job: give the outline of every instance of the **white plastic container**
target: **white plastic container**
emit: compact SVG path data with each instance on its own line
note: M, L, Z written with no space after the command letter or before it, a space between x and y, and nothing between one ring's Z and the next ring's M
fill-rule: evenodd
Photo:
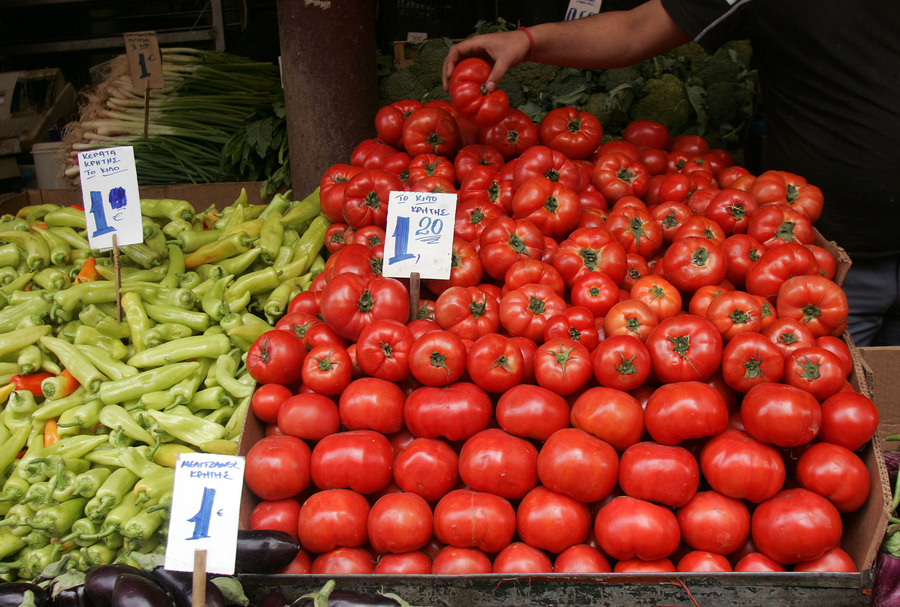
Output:
M66 189L67 183L64 174L65 163L68 152L68 144L63 142L43 142L33 144L31 150L34 160L37 185L39 189Z

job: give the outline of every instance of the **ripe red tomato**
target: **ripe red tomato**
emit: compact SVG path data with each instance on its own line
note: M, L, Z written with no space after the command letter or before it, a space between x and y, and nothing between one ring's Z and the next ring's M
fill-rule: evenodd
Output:
M800 486L813 491L829 499L841 513L852 512L860 508L868 498L870 487L870 477L867 467L860 457L845 447L827 442L820 442L812 445L802 453L797 463L795 474Z
M438 330L425 333L414 341L409 351L410 370L413 377L422 384L430 386L440 386L452 383L460 379L466 370L466 363L467 351L464 342L452 332L444 330Z
M451 332L464 339L475 340L484 335L494 333L500 328L499 301L479 286L471 287L450 287L439 295L435 303L435 320L440 327Z
M415 110L423 106L419 100L405 99L384 106L377 111L375 118L375 127L379 138L390 145L396 145L401 143L403 123L408 116Z
M480 141L500 151L506 160L519 156L526 150L538 143L538 129L532 119L522 111L516 108L510 108L505 117L498 123L492 126L481 129Z
M570 547L558 554L554 562L554 573L610 573L611 569L608 561L602 553L593 546L586 544L581 544Z
M419 495L429 502L436 502L456 486L458 478L458 455L447 443L440 439L426 438L415 438L398 452L393 465L393 477L398 486L404 491Z
M520 501L516 513L518 537L531 547L557 554L570 547L585 542L591 529L592 519L588 505L569 496L552 491L544 486L538 485L529 491Z
M437 539L445 544L459 548L476 548L487 553L497 553L512 541L516 530L516 520L514 508L506 498L487 492L468 489L456 489L445 495L434 507L434 532ZM438 563L437 556L434 563Z
M676 445L687 439L715 436L727 428L729 413L724 398L715 388L706 383L693 381L684 381L676 383L665 384L657 388L651 395L646 404L644 420L647 431L655 441L664 445Z
M294 497L310 485L310 450L306 443L296 437L286 436L269 436L261 439L254 444L247 453L245 468L246 473L245 482L250 490L258 497L265 500L278 500Z
M801 347L814 346L815 338L807 326L801 321L795 319L785 318L776 318L773 322L762 330L763 335L780 348L784 356L788 356L792 352Z
M838 357L830 351L816 346L794 349L785 359L784 383L805 390L814 396L820 402L841 390L845 382L844 366Z
M581 389L593 375L593 369L589 350L579 342L568 338L556 338L539 345L534 357L534 368L535 378L539 386L544 387L564 396L571 394Z
M573 107L559 107L549 111L540 122L538 129L539 140L541 144L561 152L572 160L588 159L601 143L602 133L602 126L598 118L589 112L579 110Z
M365 497L359 493L348 489L329 489L312 493L302 504L298 519L298 537L302 546L311 553L325 553L340 547L361 547L367 542L367 523L370 507Z
M406 151L412 156L422 153L431 153L447 157L452 157L462 144L459 125L456 119L445 109L435 106L426 106L413 111L403 123L402 144Z
M754 552L748 554L743 557L735 564L734 571L737 572L780 572L785 571L785 567L760 552Z
M376 320L394 320L405 324L409 316L409 295L406 288L399 280L385 277L376 277L368 279L352 273L343 273L335 276L327 282L322 294L321 313L325 322L343 337L356 341L364 328Z
M627 255L624 249L606 229L601 227L582 227L571 232L567 238L561 242L552 259L552 263L562 276L567 285L574 285L576 279L587 273L601 272L607 275L617 286L625 277L627 265Z
M260 384L254 392L251 398L251 408L255 416L260 420L266 423L276 423L278 411L284 401L288 399L292 394L291 390L282 384Z
M554 292L551 288L541 284L528 284L504 294L500 302L500 321L502 326L512 336L520 336L529 338L538 343L543 343L544 329L549 318L564 312L567 307L565 300Z
M746 542L750 535L751 517L749 509L744 501L730 497L712 490L697 492L691 500L675 513L681 529L682 540L688 545L696 550L711 552L722 555L728 555L740 549Z
M282 531L289 534L296 539L298 534L298 523L301 504L295 497L277 500L263 500L253 507L250 515L249 528L256 530L273 530Z
M488 428L477 433L466 440L459 452L459 477L470 488L477 491L485 491L511 499L520 499L538 482L537 467L538 452L536 447L527 440L510 434L499 428Z
M280 431L284 434L311 441L319 440L339 430L341 422L338 405L329 397L321 394L313 393L299 393L288 398L279 409L276 420Z
M658 319L653 311L648 305L637 299L629 298L624 298L610 308L603 320L603 332L606 337L621 335L628 335L636 338L644 342L653 329L658 325Z
M492 564L490 558L481 550L474 548L461 548L454 546L445 546L435 556L432 563L432 575L466 575L492 573Z
M465 367L472 382L488 392L502 394L520 384L524 375L525 363L521 348L510 338L497 333L491 333L479 337L467 350L465 362Z
M619 462L617 453L610 444L578 428L562 428L553 433L546 440L540 450L537 462L538 476L543 486L550 490L570 497L583 503L592 503L601 501L610 495L617 483Z
M513 542L501 550L494 558L492 570L493 573L547 573L552 572L552 563L547 553L522 542Z
M720 554L707 551L695 551L687 552L679 561L676 566L676 570L680 572L710 572L715 573L730 572L733 570L731 565L727 558Z
M781 564L786 565L818 558L827 551L839 545L843 529L840 513L827 499L807 489L798 488L785 490L757 506L752 516L751 525L752 538L759 551Z
M722 372L725 382L732 388L740 392L746 392L755 385L767 382L779 382L784 374L785 358L783 352L777 345L760 333L743 333L736 336L724 346L722 357Z
M381 496L371 507L367 521L367 530L369 541L374 551L378 553L403 553L418 550L426 545L432 536L432 511L425 499L414 493L391 493Z
M626 495L676 508L683 506L691 500L698 489L700 477L699 465L691 452L682 447L665 445L649 441L644 441L630 446L622 453L619 466L619 486Z
M492 417L493 409L491 399L485 391L473 383L467 382L456 382L447 386L439 387L424 386L415 390L407 397L404 408L404 418L407 429L416 437L434 438L443 437L453 441L466 439L487 427Z
M308 352L301 367L301 380L306 387L320 394L329 395L340 394L350 382L352 373L351 359L346 349L339 346L322 344L314 347Z
M871 440L877 430L880 418L878 408L869 397L854 391L841 391L831 396L821 404L822 420L821 429L818 436L820 440L840 445L852 451L857 451Z
M625 196L633 196L640 198L645 194L649 185L650 175L645 166L639 160L635 160L622 152L612 152L598 157L594 165L592 177L592 183L611 204Z
M692 293L702 286L720 284L727 274L727 258L720 247L708 239L696 237L688 237L683 239L673 242L663 255L661 262L662 271L667 279L677 288L684 293Z
M701 471L711 488L726 496L737 499L745 499L754 503L759 503L774 496L783 487L786 476L785 464L780 452L772 445L760 442L744 431L735 429L728 429L708 441L701 451L700 460Z
M412 551L407 553L391 554L393 553L379 555L378 560L375 566L373 573L387 575L428 575L432 573L432 560L430 556L422 551Z
M310 460L311 477L314 484L321 489L347 488L366 495L378 492L388 486L392 478L393 450L389 440L382 434L369 430L354 430L334 433L319 440L313 448Z
M387 435L400 431L404 425L403 413L405 401L405 394L395 382L373 377L361 377L352 381L340 395L338 406L341 424L348 430L372 430Z
M593 271L584 273L573 279L570 290L569 301L574 306L587 308L595 318L604 318L619 300L619 290L616 283L602 271Z
M586 390L576 399L571 408L570 421L572 426L583 430L605 441L621 452L631 445L640 441L645 430L644 423L644 410L638 400L627 392L608 387L593 387Z
M643 384L650 375L651 363L649 352L643 342L636 337L629 335L615 335L605 338L591 353L592 367L595 379L603 386L626 391L632 390Z
M667 280L661 276L652 274L639 278L632 286L629 293L632 299L636 299L648 305L660 321L675 315L681 312L683 303L681 293Z
M518 384L501 393L497 401L495 414L499 426L513 435L538 440L544 440L557 430L567 427L569 422L569 406L566 400L556 392L543 387L523 384Z
M817 558L812 560L799 562L794 565L792 570L796 572L825 572L829 573L838 572L856 573L859 569L848 553L840 548L836 547L827 551Z
M762 329L762 307L760 301L754 296L744 291L732 290L723 293L712 301L706 311L706 318L722 333L723 341L727 343L736 336L743 333L755 333Z
M247 368L252 378L262 384L272 384L291 385L300 379L302 370L302 364L306 354L301 342L292 332L273 329L264 333L254 341L247 353L246 360Z
M808 276L795 276L785 281L779 290L776 302L776 311L779 318L790 318L802 321L810 330L815 338L825 335L840 335L846 327L848 310L847 298L840 286L821 275L812 275Z
M664 124L652 120L644 119L637 119L630 122L625 128L622 135L623 139L639 147L648 147L662 149L667 147L669 139L669 130Z
M597 541L604 553L615 559L624 560L637 558L647 562L666 558L675 552L680 542L680 530L674 513L668 508L627 496L618 496L606 503L600 510L595 519L594 530Z
M746 431L758 440L781 447L796 447L811 442L820 431L822 414L819 402L808 392L782 383L762 383L752 388L745 394L741 408L741 418Z
M449 92L452 105L464 116L471 119L480 127L489 127L498 123L505 117L509 109L509 99L505 91L498 89L488 92L484 86L491 71L491 65L483 59L475 57L469 57L461 61L455 66L450 79Z
M651 359L653 375L663 382L703 381L709 378L720 366L723 346L721 333L708 320L689 314L685 314L662 320L647 336L646 343Z
M744 288L749 270L766 252L765 247L754 238L746 234L732 234L722 243L721 247L726 256L728 269L726 278L738 288Z

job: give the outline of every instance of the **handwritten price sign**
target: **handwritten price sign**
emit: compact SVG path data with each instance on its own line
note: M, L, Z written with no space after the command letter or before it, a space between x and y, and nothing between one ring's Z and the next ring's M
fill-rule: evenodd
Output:
M450 275L456 206L456 193L441 193L392 191L389 200L383 270L383 275L398 278L407 278L414 272L418 272L421 278L447 279Z
M143 241L140 197L133 151L131 145L112 148L80 152L78 156L83 202L86 214L88 239L91 247L100 250L112 249L115 234L117 246L139 243Z
M240 500L243 485L244 457L192 453L180 456L176 465L174 487L165 559L165 568L176 571L192 571L194 564L194 550L207 550L207 572L230 575L234 573Z

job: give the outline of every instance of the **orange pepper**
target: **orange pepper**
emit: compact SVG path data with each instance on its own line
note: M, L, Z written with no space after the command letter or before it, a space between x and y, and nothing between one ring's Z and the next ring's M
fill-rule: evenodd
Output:
M73 283L77 283L89 281L94 281L99 278L99 274L96 269L96 258L92 256L86 258L74 280Z
M43 441L44 447L48 447L54 444L60 440L57 422L54 418L50 418L45 422L44 431L44 437Z

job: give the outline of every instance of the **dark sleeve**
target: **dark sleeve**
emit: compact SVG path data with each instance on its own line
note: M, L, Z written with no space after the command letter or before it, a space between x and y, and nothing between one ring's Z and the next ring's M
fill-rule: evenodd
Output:
M748 8L754 0L662 0L662 5L679 27L706 50L712 52L725 43L732 40L749 38Z

